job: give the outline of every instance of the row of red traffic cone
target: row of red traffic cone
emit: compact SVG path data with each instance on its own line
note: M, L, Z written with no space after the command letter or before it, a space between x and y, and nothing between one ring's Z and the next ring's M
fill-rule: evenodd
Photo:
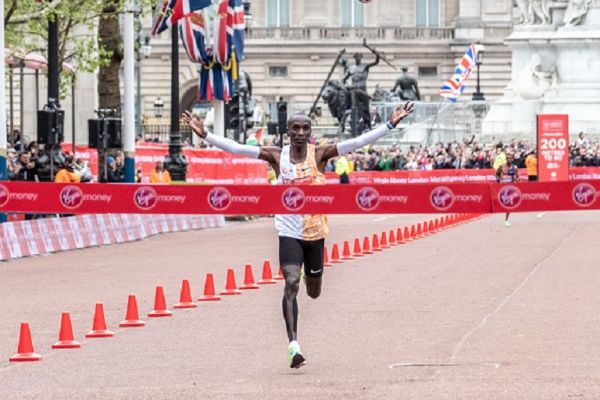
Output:
M259 289L259 285L274 284L279 280L283 280L281 269L276 277L272 276L270 261L264 260L262 279L255 283L251 265L246 263L245 270L244 284L238 288L235 279L234 269L228 269L226 287L217 296L214 286L214 278L212 273L207 273L204 290L204 294L197 300L202 301L221 301L220 295L232 295L241 294L240 290ZM34 352L33 344L28 323L22 322L17 353L8 359L12 362L39 361L42 357ZM62 312L58 341L52 345L52 349L72 349L81 347L81 342L75 341L69 312ZM92 330L85 335L86 338L106 338L114 336L113 332L107 329L103 303L96 303ZM145 327L145 322L140 320L137 303L136 296L131 294L128 299L128 305L125 319L118 326L123 327ZM174 314L167 308L163 286L156 286L154 309L148 313L148 317L168 317ZM183 280L181 290L179 303L175 304L173 308L194 308L198 305L193 302L189 280Z
M389 230L389 236L384 232L379 235L373 234L371 244L368 236L364 236L362 248L358 237L354 241L354 247L351 253L349 241L344 241L342 256L339 255L339 248L337 244L333 245L330 260L326 247L324 254L324 267L330 267L334 264L366 255L436 233L443 229L466 222L479 216L471 214L458 214L424 222L410 227L397 228L395 235L393 230ZM274 284L278 280L284 279L280 268L277 276L273 277L269 260L264 260L262 279L255 283L251 264L245 264L244 284L237 288L234 269L228 269L225 289L218 296L215 291L213 273L208 273L205 280L204 293L197 301L221 301L221 296L234 295L240 295L242 290L258 289L259 285ZM17 353L9 358L10 362L33 361L39 361L42 357L34 352L31 335L28 323L22 322ZM74 338L71 320L69 312L62 312L58 342L52 345L52 349L70 349L82 347ZM113 332L108 330L105 318L103 304L98 302L95 307L95 311L92 330L85 335L86 338L105 338L114 336ZM120 323L120 327L144 327L146 323L139 318L136 296L131 294L128 299L128 304L125 320ZM163 287L156 287L154 308L147 317L168 317L174 315L167 307ZM175 304L173 308L194 308L198 305L193 301L189 281L183 279L179 303Z

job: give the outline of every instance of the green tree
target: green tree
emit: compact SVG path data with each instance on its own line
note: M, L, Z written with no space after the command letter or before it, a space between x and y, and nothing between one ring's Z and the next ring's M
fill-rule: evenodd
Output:
M50 1L28 0L6 0L5 5L6 48L17 49L16 56L23 56L31 50L47 55L48 29L48 22L57 16L59 21L59 64L67 63L75 66L77 70L92 73L98 72L98 90L100 107L120 109L119 70L123 55L123 46L118 17L125 11L126 0L56 0ZM66 71L61 71L61 98L65 96L74 76ZM149 12L151 0L137 0L139 10Z

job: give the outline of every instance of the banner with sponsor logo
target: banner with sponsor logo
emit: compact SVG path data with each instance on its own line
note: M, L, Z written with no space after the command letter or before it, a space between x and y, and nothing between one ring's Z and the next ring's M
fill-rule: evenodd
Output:
M267 184L267 164L259 160L229 154L218 150L184 149L184 153L189 163L188 168L187 181L211 184ZM475 183L496 182L494 169L448 169L450 170L384 171L369 171L351 172L349 182L357 184L415 184L428 183L437 184L460 183ZM149 183L149 176L157 161L163 160L168 151L166 144L148 144L136 147L136 168L142 170L142 183ZM585 180L600 179L600 168L592 167L568 168L568 180ZM84 146L76 146L76 156L89 161L93 175L97 177L97 154L95 149L89 149ZM327 183L334 184L339 183L339 177L334 173L325 173ZM519 170L521 180L527 181L527 171L523 168ZM63 144L63 150L70 151L70 144ZM554 146L554 142L547 144Z
M267 177L268 167L266 162L259 160L230 154L222 151L184 148L183 152L188 162L187 181L214 184L264 184L268 183ZM162 144L151 146L136 146L135 168L142 171L142 183L150 183L150 172L155 168L157 161L164 161L165 156L168 152L168 147ZM93 176L97 179L98 175L98 157L95 149L90 149L84 146L76 146L75 157L88 161ZM71 144L63 144L63 151L71 151Z
M486 213L490 211L490 187L485 184L459 185L338 185L332 186L306 185L292 186L284 185L186 186L115 184L82 184L78 185L43 183L7 182L0 185L0 211L14 212L89 214L116 213L203 214L321 214L390 213L418 213L461 212Z
M585 181L581 182L526 183L504 184L491 184L491 190L492 212L517 212L540 211L577 210L600 209L600 202L597 201L600 188L600 181Z
M537 116L537 142L538 164L538 180L541 182L546 182L565 181L569 179L569 132L568 115L564 114L541 114Z

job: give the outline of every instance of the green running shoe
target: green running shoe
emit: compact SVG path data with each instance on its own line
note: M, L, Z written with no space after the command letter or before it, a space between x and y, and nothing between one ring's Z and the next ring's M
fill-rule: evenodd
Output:
M290 368L294 368L296 369L306 364L306 360L300 350L300 347L297 341L293 341L289 343L288 350L288 360L290 363Z

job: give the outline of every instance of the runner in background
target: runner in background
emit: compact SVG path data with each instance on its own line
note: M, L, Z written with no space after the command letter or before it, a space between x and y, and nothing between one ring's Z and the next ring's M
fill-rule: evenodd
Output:
M518 173L518 169L514 163L514 158L512 154L508 154L506 157L506 163L500 165L496 171L496 178L499 183L508 183L517 182L519 179ZM510 227L509 217L511 213L507 212L505 216L505 226Z

